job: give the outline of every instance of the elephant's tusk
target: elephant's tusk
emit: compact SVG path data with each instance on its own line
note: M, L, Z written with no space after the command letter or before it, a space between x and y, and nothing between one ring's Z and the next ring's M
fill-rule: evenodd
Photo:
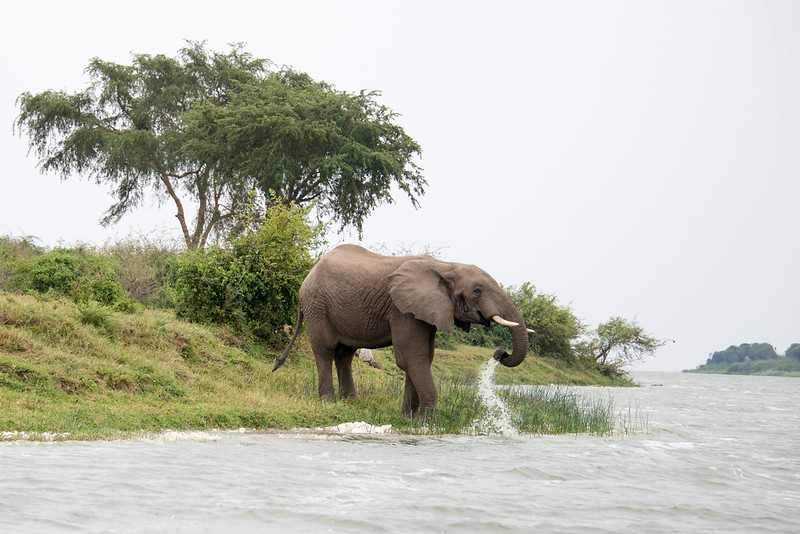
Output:
M528 328L526 329L528 333L536 333L536 331Z
M501 325L509 327L514 327L519 325L518 323L510 321L507 320L498 315L494 315L496 316L492 316L492 320Z

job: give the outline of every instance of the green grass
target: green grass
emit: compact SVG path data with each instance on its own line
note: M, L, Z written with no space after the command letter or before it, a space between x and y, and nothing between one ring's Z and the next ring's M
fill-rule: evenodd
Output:
M247 428L264 430L333 426L346 421L365 421L377 425L391 424L399 432L457 433L470 432L483 409L476 397L476 378L480 365L491 356L492 349L463 347L456 351L438 351L433 366L440 394L435 425L423 426L400 415L403 386L402 374L394 365L391 349L375 351L375 356L388 373L381 373L360 360L353 361L359 399L323 404L316 395L316 369L306 343L301 345L278 372L271 372L277 353L261 344L232 335L229 331L177 320L172 312L142 309L129 314L91 303L77 305L68 300L46 299L0 292L0 433L56 434L69 439L100 439L167 430L192 430ZM539 433L609 433L613 427L613 416L605 406L589 406L569 393L557 395L534 389L508 389L507 402L519 416L519 431ZM604 377L588 370L531 357L515 369L496 369L498 383L604 383Z
M610 399L604 401L573 391L559 387L521 388L513 387L501 391L501 396L511 411L517 414L518 419L517 426L529 432L540 434L571 434L586 433L602 435L611 434L614 430L615 419L613 403Z

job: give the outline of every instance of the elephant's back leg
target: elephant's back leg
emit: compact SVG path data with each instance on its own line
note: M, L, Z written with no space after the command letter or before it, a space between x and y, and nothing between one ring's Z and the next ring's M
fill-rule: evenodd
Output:
M356 349L340 345L335 349L335 360L339 386L339 393L342 398L357 398L356 390L352 372L352 362Z
M310 344L314 355L318 374L318 391L320 399L330 401L334 401L334 389L333 384L332 369L335 353L336 345L324 331L322 332L312 324L307 326Z

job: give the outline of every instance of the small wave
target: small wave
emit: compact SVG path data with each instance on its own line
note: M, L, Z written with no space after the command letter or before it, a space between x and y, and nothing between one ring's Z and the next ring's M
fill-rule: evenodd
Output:
M31 441L46 442L61 441L69 439L71 435L70 433L31 432L11 431L0 432L0 442L7 441Z
M195 431L173 431L169 430L148 438L153 441L173 442L184 441L196 441L200 442L213 441L217 441L219 438L219 432Z
M692 442L677 442L655 441L644 441L644 446L652 449L669 450L692 450L696 448L696 444Z
M392 432L392 425L384 425L380 426L374 425L362 421L360 422L352 422L342 423L336 426L327 427L323 428L325 432L329 432L345 434L388 434Z

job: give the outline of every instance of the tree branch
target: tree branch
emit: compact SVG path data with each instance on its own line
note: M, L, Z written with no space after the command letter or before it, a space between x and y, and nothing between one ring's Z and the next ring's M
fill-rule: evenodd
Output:
M191 238L185 218L184 210L180 199L175 191L173 186L169 179L169 175L164 172L160 172L160 178L166 188L168 193L176 204L177 210L175 217L179 220L182 232L183 232L187 248L192 249L193 248Z

